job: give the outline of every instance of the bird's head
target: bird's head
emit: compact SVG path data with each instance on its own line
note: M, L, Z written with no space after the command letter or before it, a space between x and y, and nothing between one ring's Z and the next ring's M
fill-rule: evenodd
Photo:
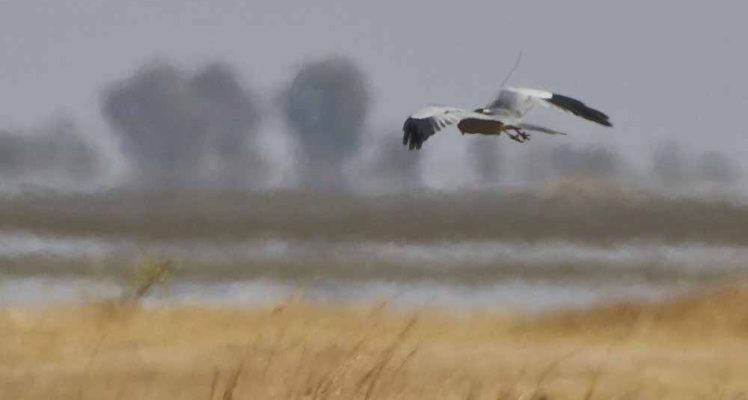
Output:
M474 112L482 114L487 114L487 110L484 108L478 108L474 110Z

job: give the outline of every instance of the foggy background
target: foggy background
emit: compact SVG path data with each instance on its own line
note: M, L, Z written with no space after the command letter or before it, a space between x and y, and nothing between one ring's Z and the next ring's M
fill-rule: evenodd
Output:
M3 188L89 189L118 187L303 188L397 191L419 187L453 189L546 183L562 177L588 177L677 191L743 190L748 143L740 117L748 103L744 74L748 61L741 38L748 33L741 19L748 7L741 3L699 4L632 2L625 3L477 2L433 6L427 2L356 3L329 1L311 4L293 2L193 1L127 2L78 0L69 2L9 0L0 4L0 131L3 156L0 167ZM570 137L535 137L525 146L500 138L462 137L452 128L432 138L419 154L399 147L401 121L421 106L436 103L475 108L491 99L521 49L525 56L509 84L542 88L574 96L609 114L616 127L608 130L551 110L536 111L529 119L570 132Z
M447 303L495 305L510 302L553 305L635 293L644 294L744 275L748 256L745 244L748 139L741 118L748 103L743 17L748 9L743 3L685 4L678 2L465 2L435 5L430 2L272 2L167 0L157 1L9 1L0 2L0 275L16 277L0 283L0 304L60 291L62 298L96 282L124 276L146 256L178 264L182 297L244 300L245 291L221 286L248 283L256 297L280 283L289 291L301 284L323 298L352 299L386 297L405 291L426 304L441 297ZM535 134L529 143L519 144L504 137L462 136L453 126L430 138L421 151L409 151L402 144L402 125L407 116L430 103L474 109L492 100L521 50L525 56L508 84L549 90L575 97L611 116L611 130L555 110L536 109L527 120L569 133L568 137ZM50 289L38 282L56 279Z

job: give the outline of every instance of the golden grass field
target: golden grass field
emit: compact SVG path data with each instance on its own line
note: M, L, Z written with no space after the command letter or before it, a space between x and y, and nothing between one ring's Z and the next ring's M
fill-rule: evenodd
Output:
M177 307L149 308L112 302L45 309L3 309L0 314L0 399L551 399L736 399L748 397L748 285L731 285L656 303L611 304L587 309L526 316L483 311L453 314L432 310L406 311L392 309L386 303L364 307L306 304L293 299L273 307L249 309Z

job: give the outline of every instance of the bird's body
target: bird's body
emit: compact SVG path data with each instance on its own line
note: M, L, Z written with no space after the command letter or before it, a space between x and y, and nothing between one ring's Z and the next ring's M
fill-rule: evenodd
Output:
M420 149L424 141L437 132L450 125L457 124L457 128L464 134L499 135L506 132L514 141L525 142L530 138L525 130L542 132L548 134L565 134L549 128L522 122L524 115L536 105L552 106L605 126L612 126L607 115L586 105L580 101L569 97L541 90L518 88L504 88L494 100L484 107L472 111L459 108L443 106L432 106L426 107L411 115L405 122L403 128L403 144L411 149Z

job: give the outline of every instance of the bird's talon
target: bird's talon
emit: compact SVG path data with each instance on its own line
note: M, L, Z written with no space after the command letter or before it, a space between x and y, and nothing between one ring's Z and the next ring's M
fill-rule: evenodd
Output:
M524 143L524 142L523 138L518 135L514 134L508 134L509 138L519 143Z

